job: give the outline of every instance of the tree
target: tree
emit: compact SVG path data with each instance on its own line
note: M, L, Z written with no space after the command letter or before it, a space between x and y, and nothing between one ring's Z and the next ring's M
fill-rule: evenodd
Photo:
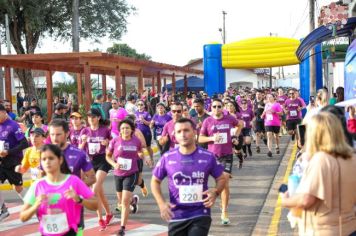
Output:
M137 51L126 44L120 44L114 43L112 47L107 48L107 52L109 53L116 54L123 56L129 57L146 60L150 60L151 58L151 56L147 55L144 53L141 54L137 53Z
M71 27L73 0L0 0L0 27L5 27L5 14L9 15L10 40L17 54L33 54L42 36L43 37L52 37L56 39L68 40L72 38L72 27ZM127 18L129 15L135 12L135 8L127 4L125 0L79 0L80 32L80 37L97 41L101 38L107 36L111 38L120 39L122 34L126 32ZM17 69L15 70L19 77L26 93L35 95L36 93L32 76L29 70Z

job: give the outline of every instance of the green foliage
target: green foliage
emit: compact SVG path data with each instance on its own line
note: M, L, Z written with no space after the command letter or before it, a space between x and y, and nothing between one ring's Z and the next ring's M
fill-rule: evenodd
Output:
M147 55L144 53L141 54L137 52L137 51L126 44L120 44L114 43L112 47L107 48L107 52L109 53L116 54L123 56L130 57L138 59L149 60L151 59L151 56Z

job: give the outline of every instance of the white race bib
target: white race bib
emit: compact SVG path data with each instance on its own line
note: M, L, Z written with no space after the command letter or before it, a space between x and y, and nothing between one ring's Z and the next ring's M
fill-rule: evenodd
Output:
M230 134L231 136L235 136L236 135L236 131L237 129L236 128L232 128L231 130L230 128Z
M5 149L5 141L1 140L0 143L0 152L4 151Z
M32 180L34 180L38 179L39 172L40 172L39 168L30 168L30 171Z
M292 117L296 117L298 115L297 112L298 111L290 111L290 116Z
M179 186L179 199L180 203L193 203L202 202L202 199L203 185L183 185Z
M268 121L272 121L273 119L273 115L271 114L266 114L266 118Z
M214 142L214 144L226 144L227 142L227 133L219 133L218 136L219 134L219 138L218 142Z
M65 213L59 213L61 214L47 215L43 215L42 218L43 228L43 232L46 234L62 234L68 231L69 231L69 227L66 215Z
M89 155L93 155L99 152L100 150L100 143L88 143Z
M117 160L117 162L120 166L119 168L120 170L124 170L128 171L131 170L132 164L132 159L128 159L119 157Z

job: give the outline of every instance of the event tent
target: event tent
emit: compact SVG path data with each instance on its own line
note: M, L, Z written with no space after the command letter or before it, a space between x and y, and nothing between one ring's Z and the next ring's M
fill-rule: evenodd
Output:
M196 76L189 76L191 77L187 77L187 83L188 91L199 91L204 90L204 81L203 79ZM176 81L176 91L184 91L184 79L182 79ZM171 91L172 89L172 84L167 84L165 88L164 86L163 89L165 91L167 86L168 91Z

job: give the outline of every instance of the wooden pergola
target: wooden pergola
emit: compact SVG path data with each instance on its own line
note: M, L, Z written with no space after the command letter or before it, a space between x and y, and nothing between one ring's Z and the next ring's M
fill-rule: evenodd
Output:
M166 86L166 77L171 77L172 81L172 90L175 94L175 83L177 77L184 77L184 92L186 96L188 90L187 85L187 75L202 75L204 71L151 61L135 59L106 53L96 52L82 52L80 53L58 53L9 55L0 56L0 66L5 68L5 98L11 101L11 68L38 70L46 71L47 97L47 104L48 120L50 120L52 115L53 93L53 89L52 74L57 71L76 73L78 98L78 103L83 105L82 82L84 76L84 102L86 110L89 110L92 102L90 74L97 74L102 75L102 88L104 97L106 98L106 75L115 76L116 97L119 97L123 95L126 96L126 89L125 84L126 76L137 76L138 80L138 92L142 93L144 89L144 78L152 78L152 89L161 93L161 78L164 78L164 86ZM157 85L157 91L155 88Z

